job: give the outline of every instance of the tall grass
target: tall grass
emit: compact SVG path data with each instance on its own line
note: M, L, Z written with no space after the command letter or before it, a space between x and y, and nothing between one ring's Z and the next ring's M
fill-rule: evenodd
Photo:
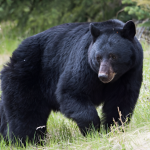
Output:
M108 150L112 149L114 150L119 149L117 150L134 149L134 150L141 149L150 149L150 46L143 42L142 44L144 51L144 61L143 82L138 101L134 113L131 123L125 127L124 132L121 132L119 128L117 127L108 134L106 134L104 129L102 128L100 133L96 132L90 133L86 138L82 136L76 124L72 121L66 118L62 114L53 112L52 111L47 123L47 127L48 131L47 136L44 140L44 147L40 146L32 145L27 143L26 149L42 149L48 150L51 149L76 149L83 150L87 149L88 150L97 149ZM3 64L8 60L11 53L15 50L18 45L25 37L20 36L21 34L16 33L10 28L9 24L5 25L1 25L0 36L0 70ZM15 150L18 149L24 149L26 148L11 145L11 144L6 145L6 141L2 140L0 142L0 149L6 150L11 149ZM97 110L100 116L101 114L101 106Z

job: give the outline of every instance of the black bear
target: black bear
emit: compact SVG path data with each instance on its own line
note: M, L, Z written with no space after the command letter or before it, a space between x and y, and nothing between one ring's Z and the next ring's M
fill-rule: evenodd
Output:
M1 86L2 92L0 106L0 132L3 136L5 138L9 137L14 143L16 138L20 138L24 144L27 137L29 141L37 141L39 137L43 138L47 128L40 128L36 130L38 126L46 126L47 120L49 115L52 110L59 111L67 117L76 122L82 134L84 135L94 126L96 130L99 130L102 123L108 129L114 122L114 119L120 126L121 124L119 119L118 108L121 111L123 123L127 120L129 122L136 104L139 94L142 81L143 59L143 49L135 36L136 32L135 24L131 21L124 23L115 19L114 19L103 22L94 23L72 23L56 26L38 34L25 39L13 53L10 60L1 72ZM95 108L101 104L103 105L102 110L103 117L102 117L101 121Z

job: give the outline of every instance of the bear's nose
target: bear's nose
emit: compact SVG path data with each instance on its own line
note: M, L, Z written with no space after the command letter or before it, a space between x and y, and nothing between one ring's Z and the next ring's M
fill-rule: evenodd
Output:
M99 75L98 73L98 78L102 80L106 80L108 77L108 75L104 73L100 73Z

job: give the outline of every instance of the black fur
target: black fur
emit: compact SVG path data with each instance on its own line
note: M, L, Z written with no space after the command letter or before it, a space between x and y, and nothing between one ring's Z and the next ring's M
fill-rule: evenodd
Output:
M54 27L38 34L25 39L13 53L9 63L5 66L1 72L1 78L2 82L1 86L2 90L2 99L0 103L0 131L4 138L7 138L7 133L9 130L9 138L14 141L14 136L20 138L24 144L26 138L37 141L39 136L44 136L41 134L46 132L46 128L42 128L36 131L37 127L45 125L46 127L47 120L51 110L59 111L69 118L75 121L84 135L91 126L92 123L96 129L99 129L101 123L95 107L104 104L102 109L103 115L102 122L104 125L109 127L113 122L113 118L120 124L117 106L122 114L123 122L127 117L132 116L134 108L138 98L142 80L143 54L142 48L136 37L133 37L133 32L131 33L132 41L130 38L130 30L126 37L124 33L122 36L124 24L118 20L109 20L109 21L98 23L73 23L65 24ZM108 83L102 83L98 77L98 72L100 64L96 61L96 55L99 53L107 64L108 58L109 53L114 53L118 56L116 60L108 60L116 74L115 79ZM95 30L99 29L100 31L98 37L93 37L90 30ZM97 35L95 31L92 33Z

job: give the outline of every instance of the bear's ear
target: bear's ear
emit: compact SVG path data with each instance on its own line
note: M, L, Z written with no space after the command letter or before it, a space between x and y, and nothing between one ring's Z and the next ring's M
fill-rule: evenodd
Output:
M94 40L96 40L96 39L100 34L100 30L96 27L95 27L93 23L90 23L89 28L90 31L92 35Z
M123 28L122 35L126 38L131 39L129 40L133 40L136 33L136 29L135 25L133 21L130 21L126 22Z

